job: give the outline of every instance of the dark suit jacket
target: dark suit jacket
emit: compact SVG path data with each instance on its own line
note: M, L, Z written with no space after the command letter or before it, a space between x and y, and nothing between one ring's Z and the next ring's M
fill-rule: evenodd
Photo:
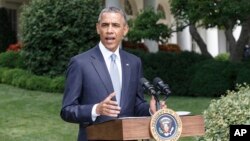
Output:
M66 82L61 112L61 116L64 121L75 123L79 123L78 141L83 141L87 140L86 131L86 126L97 123L103 122L108 120L112 120L112 118L107 116L98 116L96 120L93 123L91 116L91 112L93 105L98 103L104 100L108 95L114 91L113 88L111 79L103 57L100 50L98 46L97 46L84 53L78 55L71 58L68 68L66 76ZM121 107L121 111L118 117L137 116L149 116L149 106L144 99L141 86L139 81L141 77L142 72L141 60L137 57L120 49L120 53L122 69L122 84L121 101L120 105Z

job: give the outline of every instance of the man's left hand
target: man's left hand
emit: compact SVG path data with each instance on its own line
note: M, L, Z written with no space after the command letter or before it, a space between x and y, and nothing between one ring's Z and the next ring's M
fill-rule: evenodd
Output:
M150 111L153 115L156 111L157 113L156 101L154 97L155 96L152 96L150 102ZM167 108L167 106L165 102L165 101L160 100L160 107L161 109L166 108Z

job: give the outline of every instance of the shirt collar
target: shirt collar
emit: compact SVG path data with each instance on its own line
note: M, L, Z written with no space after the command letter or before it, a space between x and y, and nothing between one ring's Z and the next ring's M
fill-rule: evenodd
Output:
M120 60L119 48L120 48L119 46L115 52L113 52L109 50L103 45L101 41L99 42L99 46L101 53L102 53L104 58L106 59L110 59L110 57L112 54L116 54L117 58L116 59Z

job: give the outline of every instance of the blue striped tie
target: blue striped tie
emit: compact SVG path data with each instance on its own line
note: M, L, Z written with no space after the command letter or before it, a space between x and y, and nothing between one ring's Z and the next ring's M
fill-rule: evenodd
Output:
M110 74L114 90L116 94L116 99L118 103L118 105L120 105L121 89L120 78L118 68L116 62L116 57L118 57L114 54L112 54L111 57L110 72Z

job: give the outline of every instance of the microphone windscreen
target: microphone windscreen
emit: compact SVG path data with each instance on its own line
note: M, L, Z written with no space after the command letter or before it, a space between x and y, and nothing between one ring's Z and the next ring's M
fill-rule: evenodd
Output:
M153 83L155 86L159 84L158 83L162 81L159 77L155 77L153 81Z
M140 79L140 83L143 84L147 82L150 82L145 78L144 77Z

